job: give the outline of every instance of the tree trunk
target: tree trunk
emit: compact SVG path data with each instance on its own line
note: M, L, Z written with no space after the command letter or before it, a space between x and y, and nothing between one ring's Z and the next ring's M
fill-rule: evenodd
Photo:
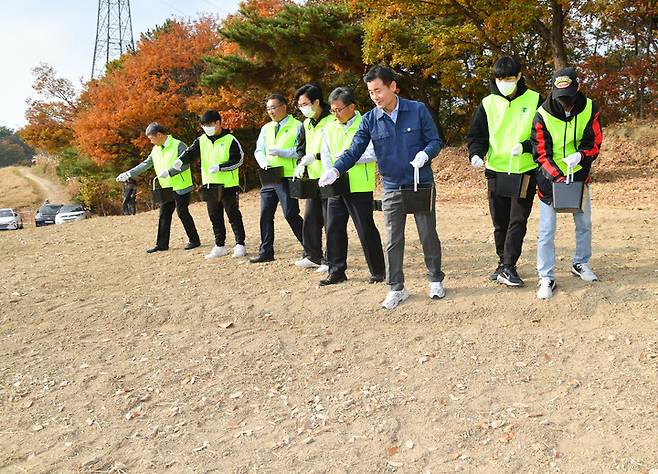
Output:
M566 12L561 6L557 0L551 0L552 19L551 30L551 46L555 71L568 66L568 62L566 48L564 41L564 25L566 16Z

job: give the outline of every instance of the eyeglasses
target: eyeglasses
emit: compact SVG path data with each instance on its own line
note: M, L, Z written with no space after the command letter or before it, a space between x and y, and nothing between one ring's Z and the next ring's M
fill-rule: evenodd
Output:
M330 111L331 114L336 115L338 114L351 105L352 104L347 104L349 105L346 105L341 108L332 108Z
M304 107L311 106L312 106L312 104L311 102L308 102L304 103L298 103L298 108L300 108L300 109Z
M276 110L278 108L284 105L285 104L281 104L274 106L266 107L266 111L268 112L272 112Z

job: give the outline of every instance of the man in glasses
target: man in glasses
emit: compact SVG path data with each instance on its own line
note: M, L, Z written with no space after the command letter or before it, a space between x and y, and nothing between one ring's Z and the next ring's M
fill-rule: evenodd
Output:
M303 239L302 235L303 221L300 215L298 200L291 198L289 188L289 180L293 177L297 158L296 140L302 123L287 113L287 99L279 94L272 94L266 100L266 110L271 120L261 128L254 154L259 166L263 169L270 167L281 167L283 172L283 179L280 183L263 186L260 192L260 226L261 242L258 255L250 258L250 263L260 263L274 260L274 217L279 203L285 218L298 241L302 243Z
M350 190L348 194L327 198L327 259L329 267L328 277L320 282L320 286L330 285L346 281L348 242L347 227L348 219L352 217L370 272L369 283L383 282L385 275L385 264L380 235L373 218L373 192L375 188L375 166L376 157L371 143L356 163L347 173ZM356 108L354 92L349 87L337 87L329 96L328 101L336 120L325 127L321 151L322 164L325 170L331 169L339 155L349 147L362 121L362 116Z
M295 177L301 179L306 171L310 179L319 179L322 173L322 166L320 154L323 130L328 124L332 123L335 119L330 113L329 105L324 102L321 88L315 84L306 84L298 89L295 93L295 99L300 110L306 118L299 132L297 140L297 154L300 159L299 163L295 170ZM306 199L303 221L303 235L304 257L294 263L300 268L316 268L318 272L328 272L328 266L323 263L322 240L322 231L326 209L326 200L319 197Z

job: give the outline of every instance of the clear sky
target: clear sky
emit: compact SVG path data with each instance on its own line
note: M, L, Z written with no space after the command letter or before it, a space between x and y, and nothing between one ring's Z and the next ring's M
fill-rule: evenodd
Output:
M3 65L0 75L0 125L16 129L25 124L26 99L34 95L31 88L33 81L31 69L43 61L54 67L60 76L70 79L79 87L81 79L88 80L91 72L95 37L98 0L0 0L0 48ZM222 17L238 10L239 0L130 0L135 43L141 34L171 17L187 19L197 17L204 12Z

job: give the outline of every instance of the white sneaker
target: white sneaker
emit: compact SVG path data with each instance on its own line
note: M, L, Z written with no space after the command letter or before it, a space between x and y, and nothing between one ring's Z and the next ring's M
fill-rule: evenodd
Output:
M556 284L555 280L551 280L550 278L544 277L539 279L538 286L537 294L537 298L542 299L548 299L552 298L554 290L556 289Z
M233 258L244 257L246 254L246 248L244 245L240 244L236 244L234 247L232 256Z
M321 264L315 271L315 272L320 273L328 273L329 269L328 265L324 264Z
M389 291L384 301L381 303L382 307L388 310L391 310L398 306L401 302L405 300L410 296L407 290L403 289L398 291L393 290L389 290Z
M312 261L309 258L305 257L295 262L295 266L302 268L318 268L320 265L317 264Z
M589 282L598 281L598 277L590 268L588 263L582 263L580 264L573 264L571 270L572 274L579 277L583 280Z
M432 299L440 299L444 297L445 295L445 291L443 287L442 282L430 282L429 297Z
M206 256L205 254L205 259L212 259L220 257L226 255L227 253L225 246L219 246L215 245L211 251Z

